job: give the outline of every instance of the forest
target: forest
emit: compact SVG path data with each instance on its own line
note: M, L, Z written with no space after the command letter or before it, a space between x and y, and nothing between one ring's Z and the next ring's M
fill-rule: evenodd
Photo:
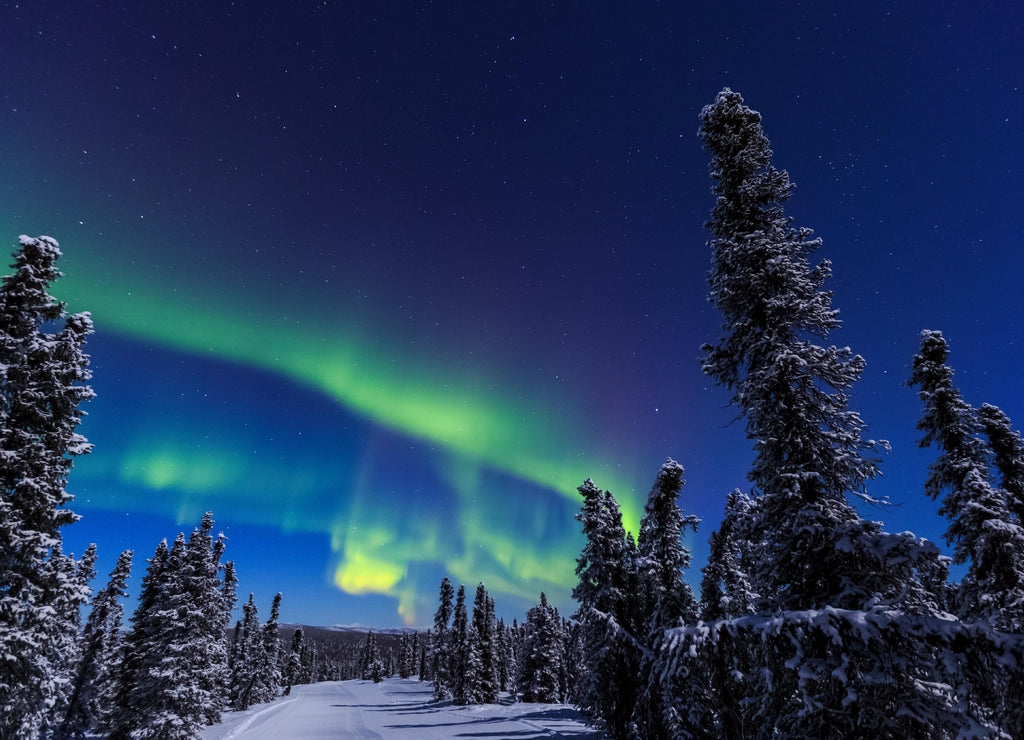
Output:
M471 609L465 587L442 581L432 630L394 635L367 633L357 647L329 648L330 639L279 626L280 593L263 623L251 594L231 626L239 580L209 513L192 532L160 543L148 562L139 602L126 625L122 603L134 553L122 553L105 586L93 593L95 545L77 558L62 550L61 529L77 521L66 486L74 458L91 450L77 428L92 392L85 343L93 328L89 313L70 314L51 294L61 250L51 237L21 238L0 295L0 738L190 738L229 711L272 700L297 683L346 678L377 680L395 674L432 682L435 701L468 704L511 700L574 703L610 738L1006 738L1024 736L1024 439L995 405L973 406L958 390L942 331L923 328L906 384L920 396L920 444L936 452L922 489L949 523L945 537L952 556L911 532L891 533L861 514L861 504L880 505L867 491L887 442L864 438L866 424L848 402L866 361L850 349L826 343L841 322L826 285L832 265L811 260L821 241L783 212L794 185L775 165L759 114L726 88L700 114L700 139L709 156L715 203L709 221L708 300L722 315L722 337L702 347L704 373L727 390L754 450L747 491L732 491L698 578L683 540L697 534L700 521L680 508L684 469L669 459L656 474L637 534L626 531L616 497L587 478L579 488L583 546L576 563L575 614L562 616L543 594L521 623L500 621L484 584L477 585Z

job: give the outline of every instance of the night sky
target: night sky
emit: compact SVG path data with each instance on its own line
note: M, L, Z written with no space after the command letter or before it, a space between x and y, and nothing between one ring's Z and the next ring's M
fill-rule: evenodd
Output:
M182 0L128 3L0 2L0 240L47 233L61 242L65 276L54 289L73 311L91 310L98 330L89 343L96 392L82 430L97 447L77 462L68 485L83 520L65 530L66 550L100 545L99 586L124 547L136 549L135 590L158 540L190 529L211 509L240 571L242 597L252 591L265 611L275 591L284 591L282 619L312 624L429 625L441 579L486 584L505 618L521 617L542 590L567 614L580 540L576 488L587 475L616 494L633 530L660 464L670 456L687 468L681 506L705 521L692 546L695 583L729 491L745 483L753 452L727 396L700 373L700 345L720 336L720 316L706 303L707 219L713 204L705 154L696 135L699 111L726 85L762 114L778 165L798 184L786 213L824 239L817 257L834 261L834 300L846 324L830 340L866 356L868 367L851 400L876 436L894 445L869 492L895 505L864 514L939 541L946 527L921 489L934 450L917 449L919 400L904 384L922 327L944 331L965 400L995 403L1024 427L1020 374L1024 260L1024 11L1014 2L428 3Z

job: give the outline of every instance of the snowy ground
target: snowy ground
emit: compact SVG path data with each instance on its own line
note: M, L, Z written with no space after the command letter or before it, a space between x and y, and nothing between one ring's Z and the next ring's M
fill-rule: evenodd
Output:
M598 740L597 732L586 726L577 712L569 706L525 703L466 706L432 702L431 685L413 680L389 679L379 684L366 681L325 682L294 687L290 696L240 712L224 714L224 723L204 729L202 740L292 740L337 738L399 740L447 740L455 738L538 740L545 738L570 738L574 740Z

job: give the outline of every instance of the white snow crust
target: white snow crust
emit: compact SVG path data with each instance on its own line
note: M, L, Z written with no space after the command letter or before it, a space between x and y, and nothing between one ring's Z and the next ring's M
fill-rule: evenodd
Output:
M295 686L290 695L268 704L257 705L244 712L226 713L222 723L205 729L200 737L204 740L290 740L341 738L360 740L443 740L486 737L490 740L534 738L565 738L575 740L597 740L598 733L586 725L577 711L568 705L521 703L457 706L447 702L432 702L432 684L411 679L391 678L378 684L368 681L339 681Z

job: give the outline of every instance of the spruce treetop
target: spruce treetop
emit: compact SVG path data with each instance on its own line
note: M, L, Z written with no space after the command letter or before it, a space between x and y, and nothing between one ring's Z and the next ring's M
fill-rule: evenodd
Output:
M840 325L838 311L831 306L831 293L821 289L831 270L827 260L813 267L808 259L821 244L807 228L794 228L782 210L793 189L787 173L771 166L772 153L758 113L745 106L740 95L726 88L701 113L700 138L711 155L710 169L716 201L708 227L711 233L712 266L709 272L709 300L722 311L725 334L716 345L705 345L704 371L734 392L734 402L747 422L748 437L754 440L757 454L750 477L761 492L802 491L802 495L842 498L847 493L863 493L863 483L877 474L877 463L871 453L888 445L861 437L865 425L858 414L847 409L847 393L864 368L864 360L849 349L816 344Z

